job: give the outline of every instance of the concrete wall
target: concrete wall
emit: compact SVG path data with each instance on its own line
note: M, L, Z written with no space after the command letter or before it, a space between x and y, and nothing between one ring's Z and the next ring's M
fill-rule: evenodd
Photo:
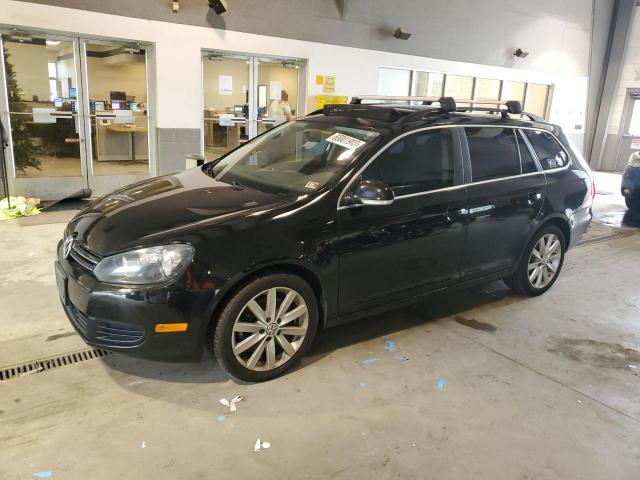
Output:
M324 43L504 67L514 67L556 74L587 76L589 67L589 45L592 20L592 0L538 0L534 2L521 0L234 0L228 1L229 11L220 17L208 8L206 0L180 0L181 10L176 14L171 12L169 0L29 0L33 3L62 6L120 15ZM409 41L396 40L391 33L399 26L413 35ZM518 46L532 53L528 58L514 61L513 52Z

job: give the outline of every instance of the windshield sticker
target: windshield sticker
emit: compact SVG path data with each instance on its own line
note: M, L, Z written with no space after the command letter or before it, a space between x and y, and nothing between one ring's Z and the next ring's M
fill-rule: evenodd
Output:
M335 133L327 138L326 141L346 148L354 150L360 147L366 143L366 142L360 140L341 133Z
M320 183L318 182L310 181L305 184L305 188L313 189L317 189L320 185Z

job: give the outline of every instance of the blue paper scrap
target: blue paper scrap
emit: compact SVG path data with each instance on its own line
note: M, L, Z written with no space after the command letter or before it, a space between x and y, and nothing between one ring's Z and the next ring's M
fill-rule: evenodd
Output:
M364 360L361 362L365 365L370 365L375 363L379 361L381 359L374 357L369 357Z
M438 381L436 387L439 391L443 391L446 381L444 377L441 377Z
M224 422L226 418L224 415L219 415L217 418L218 421L220 422Z
M396 345L395 341L391 340L386 340L385 343L385 349L392 353L396 351Z
M52 473L53 474L52 470L49 470L45 471L35 472L33 475L38 478L48 478L52 477Z

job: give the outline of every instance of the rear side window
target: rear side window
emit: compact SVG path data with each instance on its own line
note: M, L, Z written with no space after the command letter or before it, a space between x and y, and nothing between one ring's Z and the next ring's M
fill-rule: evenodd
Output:
M530 173L538 171L538 168L524 139L521 133L517 133L517 137L521 160L522 168L522 173Z
M543 169L546 170L563 167L568 164L569 159L567 154L554 137L550 134L546 132L537 130L524 130L525 134L531 143L537 155Z
M480 127L465 127L469 149L473 182L477 182L511 176L519 175L521 171L520 160L515 132L514 128Z
M386 150L367 167L362 175L362 180L379 180L384 182L392 188L395 196L398 196L428 191L452 186L454 181L454 154L451 128L439 130L429 130L409 135L396 142Z

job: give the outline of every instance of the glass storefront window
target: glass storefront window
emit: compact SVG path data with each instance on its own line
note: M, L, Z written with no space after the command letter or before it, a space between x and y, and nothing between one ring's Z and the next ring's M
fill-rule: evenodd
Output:
M521 102L525 111L544 117L546 112L550 87L543 84L527 84L523 82L503 81L497 79L479 78L415 70L380 67L379 72L378 94L385 96L403 96L407 95L418 96L438 97L443 95L452 97L459 101L463 99L472 99L485 101L498 100L503 101L516 100ZM461 103L462 106L468 106L468 103ZM410 103L421 103L416 100Z
M420 71L415 71L413 76L412 95L419 96L439 97L443 95L444 78L444 74Z
M501 100L504 101L515 100L523 102L524 98L525 90L525 83L521 82L503 81Z
M545 116L549 86L548 85L534 84L528 84L524 106L524 111L543 117Z
M475 99L482 100L499 100L500 92L500 80L479 78L476 81L476 86Z
M388 96L409 96L411 79L411 70L397 69L381 67L379 71L378 94Z

